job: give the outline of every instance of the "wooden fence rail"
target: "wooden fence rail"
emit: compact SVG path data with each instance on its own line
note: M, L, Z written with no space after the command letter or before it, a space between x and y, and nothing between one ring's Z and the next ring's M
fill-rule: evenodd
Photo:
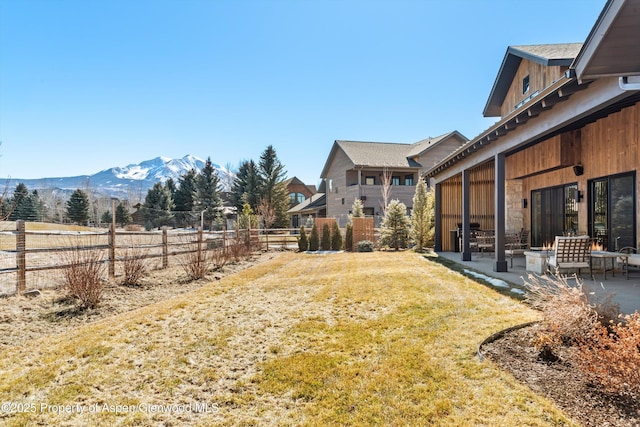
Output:
M170 230L164 227L161 231L137 232L115 230L112 226L107 232L54 232L26 231L24 221L16 221L16 230L2 233L0 268L0 278L15 274L15 292L21 294L28 290L27 273L63 269L71 265L64 262L64 253L79 250L94 250L104 252L109 277L114 277L116 273L116 265L131 259L161 259L161 268L169 268L169 259L195 252L202 248L209 250L228 247L249 236L253 248L296 248L298 229L288 229L266 230L262 229L217 231L189 230ZM7 281L3 279L0 283L0 294L7 293ZM8 235L15 236L15 246L9 243Z

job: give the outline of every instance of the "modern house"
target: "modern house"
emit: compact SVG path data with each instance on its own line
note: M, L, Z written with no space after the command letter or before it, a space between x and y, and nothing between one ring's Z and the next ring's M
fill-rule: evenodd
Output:
M450 231L462 224L462 260L470 260L469 232L471 223L479 223L481 228L494 230L495 258L494 271L506 271L505 250L505 231L530 229L531 246L540 246L553 242L554 236L565 234L587 234L595 238L608 250L638 245L639 230L637 193L640 163L640 6L640 0L609 0L584 43L509 47L503 60L484 111L486 117L500 117L498 122L427 170L424 176L430 179L436 190L436 251L454 251L454 243Z
M341 227L346 225L354 200L359 199L363 201L365 215L375 217L377 225L381 219L384 204L383 189L388 188L388 200L397 199L411 209L416 184L422 173L468 140L456 130L434 138L430 138L411 144L352 141L335 140L321 174L322 181L319 191L326 194L326 217L335 217Z

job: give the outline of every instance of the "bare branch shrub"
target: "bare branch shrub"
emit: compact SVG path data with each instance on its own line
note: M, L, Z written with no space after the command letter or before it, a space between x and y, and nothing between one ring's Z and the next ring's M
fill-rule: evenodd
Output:
M148 250L144 250L142 247L131 244L126 250L123 262L124 277L122 283L124 286L133 286L138 284L141 278L145 276L148 270L146 258L148 254Z
M583 337L588 335L596 325L601 324L602 320L610 316L612 312L617 312L617 307L612 304L610 298L601 303L595 301L593 295L580 279L576 277L576 286L571 286L565 276L560 275L556 277L529 275L525 283L528 290L525 300L534 308L539 309L542 313L542 320L536 327L536 332L532 343L540 352L540 356L546 360L554 360L557 349L564 344L573 344Z
M229 256L227 248L219 248L212 251L212 262L214 270L219 270L223 268L226 264L228 260Z
M592 381L604 387L605 391L636 396L640 393L640 334L640 315L637 311L630 315L621 315L618 323L612 322L608 325L597 325L589 336L582 340L576 350L579 369Z
M205 246L202 242L194 241L189 243L188 244L188 251L181 259L180 264L190 280L197 280L205 278L209 271L212 269L213 261L212 251L206 250Z
M100 250L79 246L75 246L74 248L64 253L62 261L65 266L63 270L64 285L70 296L79 300L81 308L96 308L99 304L101 300L104 288L103 274L105 269L104 258Z

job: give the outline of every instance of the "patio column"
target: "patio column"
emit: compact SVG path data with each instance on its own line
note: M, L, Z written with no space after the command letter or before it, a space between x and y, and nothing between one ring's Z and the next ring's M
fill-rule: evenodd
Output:
M507 272L507 262L505 258L505 169L505 153L499 153L495 155L495 207L494 211L495 215L494 219L495 223L495 258L494 271L499 272Z
M434 251L438 252L442 251L442 220L441 216L442 212L441 203L441 184L436 184L435 187L434 201L435 203L435 213L434 224L435 228L434 241Z
M471 261L470 238L470 171L466 169L462 171L462 245L462 261Z

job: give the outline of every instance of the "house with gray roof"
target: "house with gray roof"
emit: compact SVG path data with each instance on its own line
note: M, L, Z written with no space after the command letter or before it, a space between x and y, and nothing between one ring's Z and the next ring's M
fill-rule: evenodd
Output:
M416 184L422 173L466 142L467 138L455 131L436 137L425 139L412 144L335 140L321 174L322 181L319 192L326 195L326 216L336 218L340 226L346 226L351 208L355 199L359 199L363 202L365 215L376 217L378 225L382 217L384 203L383 192L386 177L389 184L388 200L397 199L411 209Z

